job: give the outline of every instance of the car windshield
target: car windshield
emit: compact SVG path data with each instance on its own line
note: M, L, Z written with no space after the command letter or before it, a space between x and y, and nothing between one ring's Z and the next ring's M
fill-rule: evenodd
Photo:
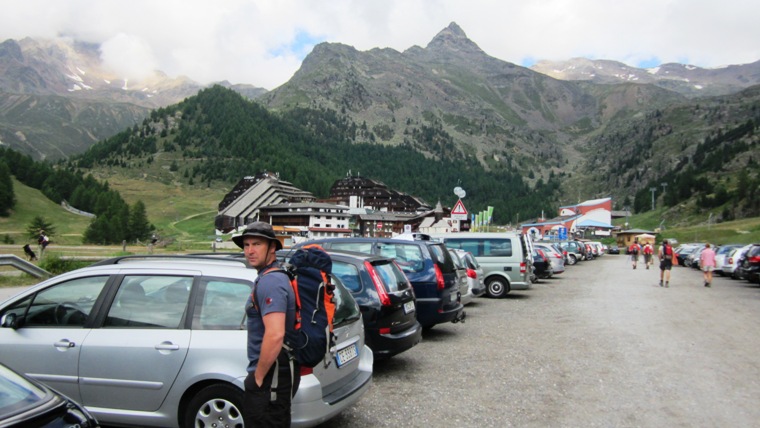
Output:
M387 292L391 293L408 289L410 285L405 275L396 264L389 260L378 262L372 264L381 280Z
M45 398L47 393L14 372L3 366L0 366L0 416L15 414L22 410L27 409L34 406Z
M436 244L432 245L429 245L429 248L434 260L438 263L440 268L442 272L446 273L450 273L456 270L452 256L448 254L446 247L442 244Z
M471 253L466 253L465 258L465 260L469 268L474 269L476 270L480 268L480 266L476 259L473 257Z
M453 262L457 269L463 269L465 268L461 260L454 250L449 250L449 254L451 255L452 259Z
M360 310L354 299L350 293L341 282L339 278L333 275L332 280L335 286L334 294L335 308L333 322L334 327L338 327L344 324L357 320L361 318Z

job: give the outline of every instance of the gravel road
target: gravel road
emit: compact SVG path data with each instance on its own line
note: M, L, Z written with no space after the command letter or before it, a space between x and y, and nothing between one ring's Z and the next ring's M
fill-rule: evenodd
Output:
M373 387L356 405L321 427L528 427L757 426L760 421L760 340L757 333L760 310L760 289L754 284L715 277L712 288L703 288L700 271L676 266L670 288L658 287L658 270L632 269L625 256L609 256L568 267L563 274L535 285L532 290L511 294L500 300L481 298L467 306L467 323L440 325L428 332L418 346L375 367Z

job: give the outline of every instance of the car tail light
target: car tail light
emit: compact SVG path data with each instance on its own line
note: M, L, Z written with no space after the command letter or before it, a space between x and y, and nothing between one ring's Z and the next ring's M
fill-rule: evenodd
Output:
M391 333L391 329L388 327L384 328L379 328L379 334L389 334Z
M757 256L752 256L748 258L749 263L760 263L760 255L755 255Z
M527 270L527 266L525 262L521 262L520 265L520 272L521 274L525 274Z
M733 263L733 259L734 258L730 257L728 259L728 264L733 264L734 262Z
M562 255L558 254L559 253L554 253L554 256L559 259L562 258Z
M439 266L436 264L434 268L435 273L436 277L437 287L438 290L443 290L445 287L445 283L444 279L443 274Z
M475 279L477 278L477 274L475 270L468 268L466 271L468 279L469 278Z
M377 291L382 306L391 306L390 298L386 291L384 286L377 273L373 265L366 261L365 260L364 264L367 269L369 273L373 283Z
M308 375L313 373L313 368L309 367L301 366L300 368L300 372L301 376L303 376Z

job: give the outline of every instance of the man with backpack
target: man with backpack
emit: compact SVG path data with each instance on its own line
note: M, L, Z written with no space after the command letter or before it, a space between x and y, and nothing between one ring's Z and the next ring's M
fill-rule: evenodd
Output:
M671 270L673 265L673 260L675 256L672 246L668 242L667 240L663 240L662 245L658 252L658 256L660 260L660 280L659 284L662 288L664 279L664 287L669 287L669 283Z
M282 248L282 244L276 237L270 224L263 222L255 222L248 225L241 235L233 237L233 241L244 250L245 257L251 267L257 270L258 274L253 290L246 303L248 342L247 349L249 362L248 375L245 381L245 393L243 413L245 427L289 427L291 423L291 402L300 382L300 368L283 346L286 340L295 336L296 314L296 297L288 276L280 267L276 257L276 251Z
M638 260L638 257L641 250L641 246L639 244L637 238L629 248L629 254L631 255L632 265L633 269L636 269Z
M651 243L650 242L646 242L643 248L644 259L647 271L649 269L651 264L652 264L653 252L653 248Z

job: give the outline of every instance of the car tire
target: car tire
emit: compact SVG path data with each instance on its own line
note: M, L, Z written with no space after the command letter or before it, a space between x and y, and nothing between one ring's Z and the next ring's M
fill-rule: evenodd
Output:
M225 384L217 384L206 387L195 394L188 404L185 413L183 426L188 427L192 427L199 426L198 422L202 422L201 426L239 426L243 424L243 418L242 411L243 407L244 393L238 388L234 386Z
M570 254L569 256L568 254L568 264L571 265L575 265L577 262L577 258L574 254Z
M486 294L490 297L495 298L500 298L506 295L510 290L509 282L505 279L500 277L496 277L489 280L487 284Z

